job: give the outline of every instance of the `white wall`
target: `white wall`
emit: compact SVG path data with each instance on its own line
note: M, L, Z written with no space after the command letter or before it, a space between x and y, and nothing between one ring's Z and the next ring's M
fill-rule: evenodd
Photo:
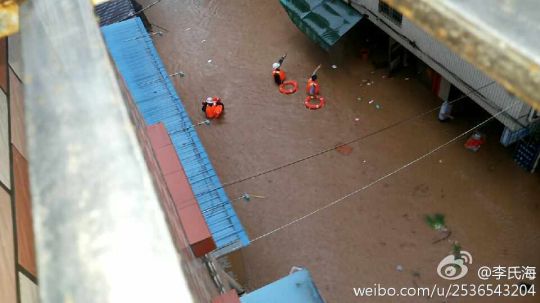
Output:
M369 16L369 20L375 24L402 45L466 94L493 81L479 70L462 59L455 53L409 21L404 16L401 26L396 25L385 16L378 13L379 0L352 0L350 4L360 12ZM479 90L480 94L469 94L472 99L490 113L494 114L511 106L505 114L497 116L500 121L513 131L529 124L527 117L531 109L529 105L512 96L501 86L495 83ZM414 41L417 47L413 47L409 41Z

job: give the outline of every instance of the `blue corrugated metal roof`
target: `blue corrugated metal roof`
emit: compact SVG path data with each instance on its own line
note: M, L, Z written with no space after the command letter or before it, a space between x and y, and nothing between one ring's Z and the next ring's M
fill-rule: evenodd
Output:
M265 286L253 292L243 295L240 299L241 303L325 303L314 283L308 270L302 269L291 274L279 280Z
M225 192L221 187L221 183L196 132L190 119L168 76L167 72L151 40L139 18L135 18L101 28L111 55L124 79L133 98L146 123L150 125L160 122L164 123L174 145L198 202L218 248L223 253L248 245L249 239L236 214Z
M134 16L136 12L133 4L131 0L111 0L95 6L95 13L99 18L99 22L100 26L103 26L111 24L122 21Z

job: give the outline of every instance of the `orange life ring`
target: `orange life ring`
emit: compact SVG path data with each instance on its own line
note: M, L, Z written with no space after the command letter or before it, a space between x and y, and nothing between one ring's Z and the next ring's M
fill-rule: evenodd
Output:
M296 92L298 88L298 84L297 82L293 80L288 80L290 81L284 81L279 87L279 91L283 94L292 94ZM289 86L289 88L286 87Z
M307 109L314 110L324 107L325 103L325 99L323 97L316 95L314 96L307 96L304 103ZM310 102L313 100L318 100L318 103L314 103Z

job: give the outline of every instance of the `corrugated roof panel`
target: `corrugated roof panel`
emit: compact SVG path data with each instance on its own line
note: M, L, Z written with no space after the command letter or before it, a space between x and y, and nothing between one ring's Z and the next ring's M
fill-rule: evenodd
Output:
M95 13L99 18L99 22L100 26L103 26L115 23L126 19L132 17L135 13L135 9L131 1L132 0L111 0L100 4L95 7Z
M149 126L161 122L165 125L188 178L191 186L218 248L218 255L240 248L249 244L249 239L232 206L225 192L221 187L221 183L183 105L172 84L157 52L140 19L136 18L103 27L102 29L108 48L130 91L141 114Z
M361 20L362 16L353 8L346 4L341 0L280 0L280 2L295 25L310 38L326 50L328 50L357 23Z

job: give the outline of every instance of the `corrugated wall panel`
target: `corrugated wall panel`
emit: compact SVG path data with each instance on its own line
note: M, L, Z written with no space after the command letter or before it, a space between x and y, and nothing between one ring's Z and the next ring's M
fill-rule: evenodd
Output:
M353 6L361 12L377 16L379 19L371 17L370 20L421 59L432 68L449 80L454 85L465 93L483 86L493 81L479 70L464 60L444 45L404 18L400 27L378 12L379 0L352 0ZM497 117L504 124L514 130L528 125L526 116L530 110L530 106L511 96L501 85L494 84L480 90L481 94L471 95L472 99L492 114L509 107L507 114ZM405 38L414 42L423 53L412 47Z

